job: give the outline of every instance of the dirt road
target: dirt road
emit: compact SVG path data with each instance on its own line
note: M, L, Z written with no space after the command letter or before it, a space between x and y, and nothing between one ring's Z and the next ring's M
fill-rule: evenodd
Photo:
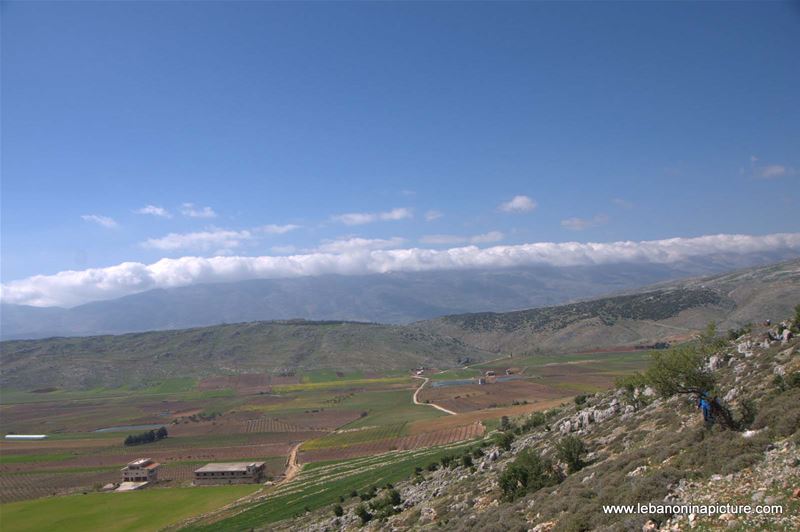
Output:
M423 383L418 387L413 396L413 404L418 405L425 405L430 406L447 414L452 415L457 415L457 413L453 411L447 409L433 403L423 403L418 400L418 395L424 386L428 383L430 379L426 377L414 376L414 378L423 379Z
M291 450L289 456L287 460L287 466L285 472L284 478L281 482L288 482L294 479L301 470L301 466L297 462L297 454L302 443L302 442L294 446Z

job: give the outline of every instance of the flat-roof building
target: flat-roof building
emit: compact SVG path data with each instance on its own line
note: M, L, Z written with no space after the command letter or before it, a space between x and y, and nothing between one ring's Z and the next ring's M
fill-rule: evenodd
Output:
M157 476L160 465L149 458L141 458L128 463L127 466L121 469L122 475L122 482L153 482L157 480Z
M194 471L194 485L238 484L255 483L261 482L264 478L265 466L265 462L240 462L236 463L210 463Z

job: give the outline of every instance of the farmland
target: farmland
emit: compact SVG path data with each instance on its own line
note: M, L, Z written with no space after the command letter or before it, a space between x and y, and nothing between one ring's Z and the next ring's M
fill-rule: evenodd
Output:
M428 401L459 413L465 413L507 407L522 404L534 404L568 398L581 393L594 393L611 387L617 377L640 370L646 366L651 353L645 351L628 351L624 352L580 353L561 355L540 355L524 357L509 357L476 365L469 368L446 371L433 375L431 381L418 396L421 401ZM492 371L497 377L487 379L487 385L477 385L477 377Z
M202 523L196 523L188 527L186 531L236 531L285 519L337 502L340 497L349 497L352 492L396 482L412 475L416 467L423 467L447 455L455 455L470 447L469 442L420 450L398 451L350 460L321 462L306 466L294 482L280 486L257 501L236 510L240 512L232 516L223 514Z
M483 437L502 415L513 417L556 406L577 394L607 388L615 377L643 367L648 354L626 352L507 358L444 371L426 370L429 381L419 393L419 401L435 403L459 414L454 416L411 400L422 380L412 378L409 372L339 371L319 369L291 375L247 374L197 378L169 378L145 388L130 387L77 389L4 390L0 407L4 432L49 434L45 441L0 441L0 501L13 520L23 510L52 508L80 493L87 500L117 501L116 494L93 493L106 484L119 482L119 469L132 459L147 456L161 463L157 485L125 501L120 514L148 500L148 493L170 493L180 500L189 493L194 469L208 462L254 460L265 461L267 478L281 480L290 450L300 444L296 462L302 466L299 478L262 491L234 516L219 515L213 529L232 530L254 523L274 522L329 503L349 491L406 477L415 468ZM127 434L158 426L166 427L170 436L154 443L129 447L121 444ZM213 506L202 497L178 516L182 520ZM493 370L505 382L477 385L476 377ZM163 525L163 521L141 522L133 520L129 525L146 531ZM80 504L74 510L90 520L98 518ZM68 530L74 513L69 511L62 528ZM220 502L235 492L220 491ZM212 526L205 521L197 527Z
M227 486L196 489L185 488L171 489L157 489L126 493L95 494L47 498L4 505L0 510L4 529L20 532L30 531L57 530L64 532L92 530L121 531L157 530L189 516L208 511L222 506L254 491L255 486Z

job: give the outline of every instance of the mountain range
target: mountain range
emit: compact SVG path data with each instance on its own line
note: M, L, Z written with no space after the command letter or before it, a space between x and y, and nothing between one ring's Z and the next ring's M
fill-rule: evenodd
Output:
M454 314L477 312L502 312L550 306L629 291L656 283L694 276L709 275L788 258L783 255L749 255L708 256L697 260L665 264L621 264L553 267L547 266L507 269L388 273L363 276L328 275L324 276L209 284L154 290L110 300L92 302L71 308L29 306L0 304L0 339L43 338L57 336L80 336L174 329L253 321L298 319L358 321L403 324Z

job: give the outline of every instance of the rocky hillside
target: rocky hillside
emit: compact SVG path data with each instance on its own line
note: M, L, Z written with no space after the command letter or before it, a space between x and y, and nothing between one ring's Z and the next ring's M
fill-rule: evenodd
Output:
M404 327L352 322L310 322L299 320L290 322L256 322L172 331L162 331L121 335L1 342L0 387L22 390L51 387L66 389L145 385L174 377L200 377L232 373L297 372L320 369L381 371L412 368L421 365L440 367L454 366L467 359L478 361L488 358L487 353L454 339Z
M415 324L420 329L460 339L466 343L488 350L526 354L534 353L538 350L561 351L584 349L588 346L599 348L646 344L687 338L711 321L716 321L721 329L737 328L752 321L768 318L777 319L788 314L800 298L800 259L763 267L744 270L719 276L702 278L661 285L635 293L551 307L504 313L478 313L447 316Z
M280 523L276 530L445 530L534 531L637 530L800 530L800 342L796 339L769 340L780 331L760 328L728 342L715 342L714 349L694 351L696 366L682 365L680 351L660 353L665 362L684 369L689 380L697 379L709 385L719 404L733 415L734 428L724 428L720 413L713 424L705 423L693 395L671 394L656 370L650 369L641 380L632 379L627 386L605 393L576 398L576 403L521 419L512 419L470 452L425 468L405 482L393 485L395 505L390 509L351 499L345 501L341 518L329 508L305 515L302 519ZM682 515L666 505L770 505L773 515L746 515L727 508L706 516L699 507ZM606 513L604 505L650 505L642 511ZM382 501L387 490L378 490L375 500Z

